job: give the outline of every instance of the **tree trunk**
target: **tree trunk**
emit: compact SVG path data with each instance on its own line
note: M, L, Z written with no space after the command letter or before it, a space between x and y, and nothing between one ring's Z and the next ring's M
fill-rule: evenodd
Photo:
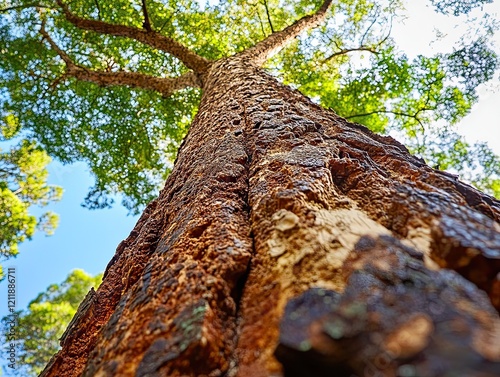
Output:
M97 291L88 295L62 339L62 349L51 361L41 376L366 376L499 376L500 366L500 320L493 306L500 309L500 202L458 181L454 176L430 168L394 139L374 134L362 126L350 123L288 88L240 57L215 62L203 79L203 96L198 113L179 152L175 167L158 199L149 205L130 236L120 244Z

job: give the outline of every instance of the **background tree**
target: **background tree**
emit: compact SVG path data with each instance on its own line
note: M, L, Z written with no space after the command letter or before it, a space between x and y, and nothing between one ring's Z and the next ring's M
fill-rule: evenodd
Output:
M18 251L18 244L32 237L36 229L43 231L49 236L57 226L58 216L49 210L38 217L29 212L35 207L43 207L62 198L62 188L47 183L47 166L51 160L45 151L34 141L24 139L16 145L12 145L6 153L0 149L0 254L3 260L16 255ZM11 117L6 117L1 128L3 141L10 139L14 136L16 123Z
M101 282L102 274L92 276L81 270L73 270L62 283L50 285L47 289L30 302L27 309L17 311L18 321L18 329L16 346L19 351L18 356L18 369L14 371L8 368L3 367L7 375L30 376L38 376L54 353L58 352L60 339L75 313L80 303L91 288L97 289Z
M101 3L78 1L66 4L60 0L50 4L19 3L9 6L8 21L1 34L10 58L2 67L7 95L3 110L14 115L53 154L66 161L83 157L90 164L98 181L87 201L91 207L106 206L106 193L119 191L127 195L126 204L133 211L165 168L167 153L162 147L175 139L168 126L178 130L192 117L198 93L189 87L202 89L199 109L179 150L174 168L158 198L149 204L131 235L120 246L107 268L100 288L87 294L61 341L62 348L50 361L42 376L106 375L177 376L363 375L369 367L389 375L440 376L444 364L448 372L493 376L499 368L498 340L500 293L497 276L500 271L499 201L457 180L455 176L431 168L391 137L378 135L363 126L346 121L263 71L263 65L323 104L335 103L345 117L365 118L370 127L384 133L391 121L410 136L423 132L429 122L441 117L451 123L465 114L475 99L475 88L495 73L497 57L488 47L487 33L446 55L409 60L399 53L388 35L390 20L401 6L400 2L249 2L229 1L203 8L192 2ZM350 54L355 50L370 53L369 66L358 65ZM25 47L28 51L21 60L14 55Z

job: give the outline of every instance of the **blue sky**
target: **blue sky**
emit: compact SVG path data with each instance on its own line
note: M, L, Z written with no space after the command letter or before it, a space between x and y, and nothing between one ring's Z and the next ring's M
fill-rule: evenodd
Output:
M102 272L113 255L119 242L129 234L139 217L127 216L127 212L118 202L112 209L91 211L79 206L93 183L93 179L87 172L86 164L80 163L66 166L54 161L49 168L50 174L49 183L62 186L65 190L62 201L49 207L60 215L60 223L54 235L49 237L42 234L36 234L32 241L20 245L20 252L17 258L4 263L4 268L17 267L17 309L25 308L29 301L51 284L62 282L72 269L81 268L92 274ZM474 106L472 113L461 123L460 129L474 141L476 139L489 140L500 155L500 89L493 93L494 84L481 89L480 102ZM432 25L437 25L441 28L445 28L447 20L413 1L408 4L411 16L404 25L395 25L393 33L402 47L409 53L433 53L428 40L434 36L426 33L422 26L422 20L426 20L427 29L432 30ZM0 301L5 303L7 294L6 280L0 284ZM500 1L496 1L485 9L486 11L500 13L499 5ZM0 307L0 316L7 314L3 303Z
M72 269L80 268L92 274L102 272L113 255L117 246L122 239L126 238L136 223L138 216L127 216L127 210L118 203L111 209L91 211L80 206L89 189L93 184L93 179L88 172L85 163L78 163L64 166L54 161L49 166L49 182L63 187L65 191L61 201L50 206L50 209L59 214L60 218L59 225L53 236L46 236L42 233L36 233L32 240L20 245L18 257L3 263L5 272L10 267L16 267L17 277L17 309L23 308L42 291L52 283L61 283ZM0 302L7 303L7 282L3 281L0 285ZM0 315L6 315L6 305L2 304Z

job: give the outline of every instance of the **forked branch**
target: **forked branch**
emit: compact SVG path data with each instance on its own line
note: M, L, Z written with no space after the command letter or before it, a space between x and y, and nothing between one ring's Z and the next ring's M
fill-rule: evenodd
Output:
M373 22L369 27L363 36L360 43L360 47L348 48L343 48L336 42L334 42L338 50L325 58L322 62L324 64L338 56L340 56L351 52L358 51L364 51L369 52L375 54L379 53L378 49L387 41L390 36L392 28L392 17L391 19L389 31L384 38L380 40L377 44L373 45L364 45L364 40L369 30L373 26Z
M323 21L332 2L332 0L325 0L319 9L314 14L305 16L298 20L281 31L273 33L263 40L259 42L252 47L240 53L241 58L248 59L260 66L269 58L284 47L302 32L317 26Z
M66 19L75 26L83 30L93 31L103 34L130 38L170 54L180 60L187 68L191 69L198 74L205 72L210 65L210 61L192 51L177 41L152 30L145 30L123 25L109 23L101 21L82 18L72 13L67 6L60 0L55 0L61 8Z
M422 121L418 115L424 111L434 110L430 108L422 108L417 110L413 115L408 113L389 110L377 110L369 112L357 114L343 117L348 120L356 118L368 116L378 114L391 114L408 118L414 119L419 125L422 131L425 132L425 127Z
M157 91L165 97L168 97L176 91L189 87L200 87L197 77L194 72L188 72L176 78L164 78L156 77L136 72L124 72L126 71L112 72L93 70L75 64L68 54L57 45L47 32L42 24L40 31L41 34L51 47L60 57L66 63L66 71L64 76L69 77L73 77L79 80L94 83L103 86L128 86L128 87L145 89Z

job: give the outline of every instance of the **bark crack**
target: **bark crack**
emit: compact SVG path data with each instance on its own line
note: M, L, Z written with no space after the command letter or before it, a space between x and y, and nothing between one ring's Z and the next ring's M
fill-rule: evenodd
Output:
M250 167L252 159L252 156L250 151L248 130L252 130L251 122L247 116L247 110L243 102L243 108L240 114L242 118L242 129L234 132L243 138L243 149L247 157L247 159L244 165L245 169L245 189L244 196L242 197L245 203L245 208L250 226L250 232L249 237L251 241L251 246L250 257L247 263L246 270L238 279L233 295L235 301L236 307L234 318L236 323L236 332L233 340L235 347L234 347L232 356L229 362L230 368L224 373L223 377L230 377L236 375L238 368L238 362L237 347L240 338L241 312L242 302L241 302L247 281L250 274L253 258L256 253L255 238L252 230L251 229L251 207L249 203L250 179Z

